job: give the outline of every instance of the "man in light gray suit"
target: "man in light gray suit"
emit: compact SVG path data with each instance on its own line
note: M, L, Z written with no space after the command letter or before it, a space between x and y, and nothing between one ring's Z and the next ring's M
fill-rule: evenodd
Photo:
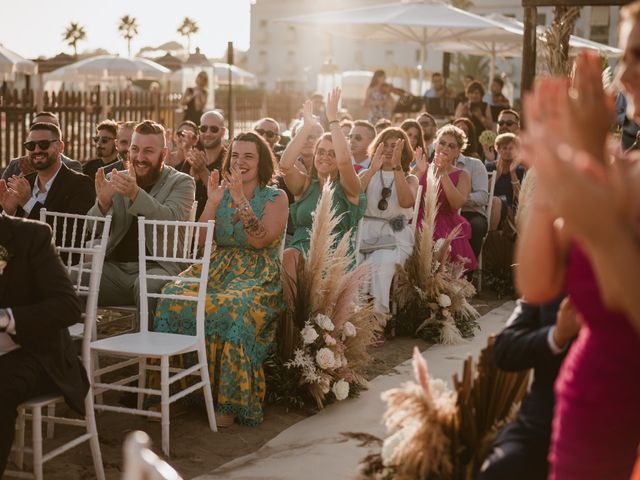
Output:
M112 170L107 176L103 169L99 169L95 178L97 200L87 215L103 216L112 215L111 232L107 248L99 295L99 306L133 305L139 303L138 232L137 216L155 220L187 221L195 199L195 185L192 177L163 164L168 152L165 142L164 127L154 122L146 120L136 126L131 140L129 171ZM147 273L151 275L176 275L183 269L183 265L165 262L159 263L147 264ZM148 280L148 291L155 293L160 291L165 282L161 280ZM148 250L152 247L153 236L147 231ZM174 247L168 244L168 251ZM184 240L181 235L179 242Z

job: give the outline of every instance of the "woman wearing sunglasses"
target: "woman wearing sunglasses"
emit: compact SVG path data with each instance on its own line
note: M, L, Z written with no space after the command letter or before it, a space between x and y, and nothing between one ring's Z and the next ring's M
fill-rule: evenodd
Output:
M389 296L396 263L403 264L412 252L414 241L414 234L408 223L412 216L418 185L418 178L408 172L414 156L409 137L402 129L391 127L383 131L375 138L370 147L372 159L370 167L360 174L361 182L367 198L367 207L360 235L362 239L360 252L371 265L372 276L369 292L374 299L374 312L385 315L389 313Z
M311 171L309 175L297 162L306 141L316 128L318 121L313 115L311 101L306 101L303 108L304 114L303 124L285 150L280 161L280 166L287 187L294 196L295 202L290 206L291 217L295 227L292 241L284 253L283 267L289 278L295 282L297 264L300 254L304 254L308 251L310 243L310 230L314 213L324 185L328 182L333 186L333 207L335 215L341 216L337 229L338 240L346 233L355 229L366 208L366 200L361 188L360 181L352 164L348 144L337 118L339 101L341 93L340 88L335 88L329 94L326 111L329 123L330 133L324 133L316 143ZM285 289L295 283L285 282Z
M445 238L460 224L461 230L451 243L451 257L464 262L466 271L474 271L478 265L477 259L470 245L471 233L471 227L469 223L459 212L461 207L467 202L471 189L471 177L467 171L456 167L455 163L462 150L466 148L468 140L464 132L458 127L451 125L446 125L438 130L435 141L435 151L433 164L434 172L439 181L438 203L439 207L435 220L434 231L434 240ZM427 188L426 179L428 166L425 160L416 166L416 173L420 179L420 183L423 187L423 198ZM422 198L419 206L418 223L417 227L421 230L424 215Z

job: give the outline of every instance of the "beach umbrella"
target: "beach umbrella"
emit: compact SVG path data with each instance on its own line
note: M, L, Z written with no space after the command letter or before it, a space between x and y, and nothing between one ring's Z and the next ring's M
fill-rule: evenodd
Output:
M37 73L37 64L34 62L23 57L0 44L0 71L5 79L14 74L18 74L33 75Z
M81 79L105 79L111 77L124 77L134 79L161 79L171 71L157 63L147 59L141 58L133 58L121 57L114 55L101 55L82 60L60 68L53 71L46 75L46 80L71 81Z
M422 85L427 48L431 44L454 41L461 34L497 27L492 22L478 15L454 7L449 4L416 0L399 2L305 15L280 18L275 21L297 24L311 25L328 28L334 33L355 38L377 40L411 42L420 46L420 56L419 81Z

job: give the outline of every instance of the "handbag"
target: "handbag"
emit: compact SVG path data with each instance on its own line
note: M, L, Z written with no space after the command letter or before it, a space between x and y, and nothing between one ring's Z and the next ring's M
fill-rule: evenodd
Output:
M361 241L360 249L360 253L365 254L371 253L374 251L382 249L392 250L397 247L396 237L391 234L387 234L379 237Z

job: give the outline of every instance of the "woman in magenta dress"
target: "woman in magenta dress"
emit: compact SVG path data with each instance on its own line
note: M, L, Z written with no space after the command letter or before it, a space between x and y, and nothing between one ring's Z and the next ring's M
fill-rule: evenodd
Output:
M435 141L434 167L436 176L440 179L438 198L439 209L436 216L434 228L434 240L445 238L456 226L461 225L460 231L451 244L451 254L453 259L464 261L466 271L476 270L478 263L470 244L471 232L471 227L468 221L458 212L467 200L471 189L471 180L468 172L455 166L455 161L467 144L467 137L461 129L452 125L447 125L438 130ZM421 229L424 216L423 206L423 200L427 184L426 179L428 165L423 157L417 161L415 172L423 187L418 216L418 228Z
M581 54L577 63L574 90L570 96L566 80L549 78L539 82L526 104L528 133L524 137L526 163L535 167L538 179L533 195L533 204L523 221L517 249L517 281L522 294L529 302L543 303L564 288L583 319L583 326L564 363L556 384L556 405L550 454L550 480L625 480L630 477L640 441L640 326L632 322L638 312L615 298L611 291L612 285L627 292L626 297L637 297L637 283L624 281L624 268L612 269L618 249L628 248L630 242L637 249L638 231L633 227L640 215L638 177L628 184L621 183L615 172L623 167L624 159L610 164L603 154L613 109L603 93L600 62L597 55ZM620 79L632 107L628 113L637 122L640 117L640 1L622 9L621 37L624 50ZM581 103L581 118L564 114L575 109L577 99ZM626 314L614 310L608 305L623 308Z

